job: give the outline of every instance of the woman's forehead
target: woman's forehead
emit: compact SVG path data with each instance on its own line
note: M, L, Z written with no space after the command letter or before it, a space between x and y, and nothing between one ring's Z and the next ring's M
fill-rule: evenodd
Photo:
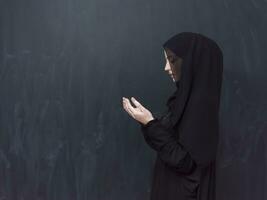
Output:
M183 59L175 54L175 53L168 49L164 49L164 51L165 59L174 58Z
M167 55L175 55L175 53L174 52L167 48L165 48L164 51L165 53L166 51Z
M166 58L169 56L175 56L175 52L174 54L171 50L165 49L164 50L164 54Z

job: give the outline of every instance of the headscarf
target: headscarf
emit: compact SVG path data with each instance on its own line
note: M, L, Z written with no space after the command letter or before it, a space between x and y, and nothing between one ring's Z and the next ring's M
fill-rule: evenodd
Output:
M189 152L192 158L200 165L204 165L205 166L216 159L219 128L219 109L221 89L223 70L223 55L218 45L212 40L198 33L187 32L183 32L173 36L163 44L163 47L169 49L178 56L183 59L181 69L181 78L176 84L177 88L175 92L171 95L166 104L170 109L170 121L173 128L177 127L178 129L179 143L185 147Z

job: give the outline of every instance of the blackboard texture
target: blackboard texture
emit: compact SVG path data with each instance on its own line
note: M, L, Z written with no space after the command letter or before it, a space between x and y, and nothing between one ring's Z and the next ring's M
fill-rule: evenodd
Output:
M179 32L186 31L199 32L215 40L224 51L224 72L223 93L221 103L221 128L217 170L217 200L267 200L267 194L267 100L267 90L266 71L267 55L266 0L188 0L184 1L176 0L165 1L153 0L29 0L0 0L0 200L147 200L150 192L150 181L155 154L145 143L137 122L130 118L122 106L122 96L129 97L133 96L158 116L165 108L165 101L175 88L171 79L164 71L165 61L161 44L169 37Z

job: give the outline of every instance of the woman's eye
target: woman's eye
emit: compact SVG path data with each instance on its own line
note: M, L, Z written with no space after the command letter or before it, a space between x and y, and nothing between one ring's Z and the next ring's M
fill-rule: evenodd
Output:
M177 60L175 59L171 59L170 62L173 63Z

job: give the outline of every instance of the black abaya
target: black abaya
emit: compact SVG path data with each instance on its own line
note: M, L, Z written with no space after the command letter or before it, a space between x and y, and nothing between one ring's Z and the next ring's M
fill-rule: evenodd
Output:
M154 167L151 193L150 200L215 200L215 173L216 153L218 140L219 120L219 105L222 77L222 54L215 42L200 34L188 32L184 32L174 36L163 45L168 48L183 59L181 78L179 82L176 82L177 89L173 95L167 101L168 110L167 114L149 121L147 124L141 124L141 128L145 141L150 147L156 151L157 155Z
M163 123L161 118L156 118L148 122L145 126L141 125L142 132L144 133L144 137L149 146L155 150L156 150L157 154L156 160L154 166L153 177L151 191L150 200L215 200L215 161L212 161L207 167L199 167L190 155L190 153L180 144L175 131L168 127Z

